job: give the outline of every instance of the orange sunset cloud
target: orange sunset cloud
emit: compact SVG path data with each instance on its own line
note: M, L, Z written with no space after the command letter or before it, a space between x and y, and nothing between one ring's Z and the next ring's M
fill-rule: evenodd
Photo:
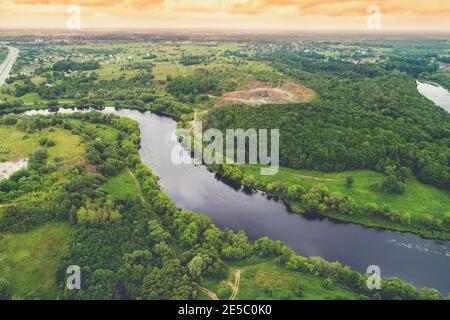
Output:
M371 5L379 5L381 12L382 30L427 31L450 31L450 0L0 0L0 28L64 28L68 17L67 8L70 4L80 6L82 28L209 28L242 29L342 30L362 31L367 29L368 9Z

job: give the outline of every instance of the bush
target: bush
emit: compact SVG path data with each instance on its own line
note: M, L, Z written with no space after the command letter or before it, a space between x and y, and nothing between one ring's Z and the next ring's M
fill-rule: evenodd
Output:
M39 162L43 162L46 158L47 160L48 155L48 151L44 149L38 149L32 154L31 159L32 161Z
M334 289L334 283L332 279L331 278L327 278L323 281L322 285L325 289L332 290Z
M450 212L447 212L445 216L443 222L445 226L450 227Z
M403 194L406 188L406 187L405 183L401 182L396 176L392 175L391 175L386 178L380 183L375 184L373 187L376 191L383 192L398 194Z
M216 292L219 298L223 300L227 299L231 296L232 292L232 289L224 282L226 281L221 281L217 287Z
M442 225L442 221L439 220L428 214L424 214L421 220L422 224L431 229L439 229Z
M365 214L370 215L378 215L380 212L380 210L379 206L375 203L367 203L365 206L364 210Z

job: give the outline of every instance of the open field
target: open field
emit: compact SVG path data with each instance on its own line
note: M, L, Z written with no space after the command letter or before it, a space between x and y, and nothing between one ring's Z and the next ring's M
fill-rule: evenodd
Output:
M114 195L119 199L124 200L129 196L136 199L140 196L139 195L136 189L135 183L130 175L127 170L123 170L121 173L116 176L110 178L107 182L106 186L108 193Z
M74 228L67 224L59 223L50 223L25 233L10 233L0 234L0 276L10 282L16 298L27 299L55 299L57 290L56 285L56 269L60 258L65 250Z
M66 160L75 161L80 158L83 152L83 144L80 137L60 128L46 129L32 133L26 133L10 126L0 126L0 141L2 141L0 149L0 155L3 161L14 160L28 157L33 151L39 147L39 139L43 137L50 138L56 142L55 146L49 147L47 148L50 158L59 157Z
M119 130L109 125L101 124L96 124L92 123L84 122L78 119L70 119L69 122L76 127L82 126L90 129L96 132L98 135L107 139L114 140L117 138L120 132Z

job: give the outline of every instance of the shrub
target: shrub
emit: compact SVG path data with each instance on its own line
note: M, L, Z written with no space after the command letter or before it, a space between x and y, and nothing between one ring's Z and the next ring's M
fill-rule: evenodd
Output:
M323 281L322 285L325 289L332 290L334 289L334 283L332 279L331 278L327 278Z
M405 183L401 182L396 176L392 175L391 175L386 178L380 183L373 185L373 189L380 192L384 192L398 194L403 194L406 188L406 187Z
M434 229L438 229L441 227L442 223L439 219L437 219L432 216L428 214L424 214L421 220L422 224L429 228Z
M445 216L443 222L445 226L450 227L450 212L447 212Z
M216 292L219 298L223 300L226 299L227 299L231 296L232 292L232 289L224 282L226 281L221 281L217 287Z
M364 212L368 215L376 215L380 213L380 210L379 206L375 203L368 203L365 205Z

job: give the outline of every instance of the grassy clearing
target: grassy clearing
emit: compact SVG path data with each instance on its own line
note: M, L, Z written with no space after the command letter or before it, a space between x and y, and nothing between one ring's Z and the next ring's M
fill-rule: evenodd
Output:
M108 193L113 195L120 199L125 200L129 196L136 198L140 197L137 190L136 191L136 186L133 180L129 174L127 170L123 170L121 173L116 176L112 177L108 180L106 185Z
M116 140L120 132L121 131L109 125L103 124L97 124L85 122L81 121L83 120L75 119L70 119L70 122L73 126L78 127L82 126L93 130L100 136L106 139L111 140Z
M11 283L12 289L17 298L50 299L55 299L57 294L56 281L56 275L57 265L68 244L70 238L73 231L73 227L62 223L50 223L29 232L16 234L12 233L0 234L0 275Z
M238 300L274 300L281 299L285 300L290 299L298 300L349 299L358 299L358 295L342 286L334 284L332 290L326 289L323 285L324 279L310 275L286 269L274 263L273 260L254 257L250 259L236 262L228 262L229 274L226 280L234 285L235 275L237 270L241 270L241 275L239 289L236 298ZM220 281L207 279L201 284L212 291L215 291L217 286ZM199 299L207 298L199 295Z
M47 148L50 158L57 157L69 160L74 160L78 159L82 156L84 148L80 137L71 133L70 131L59 128L55 128L51 129L47 128L33 133L26 133L11 126L0 126L0 141L2 142L0 148L0 158L5 161L29 157L30 154L39 147L39 139L42 137L50 138L56 142L55 146Z

